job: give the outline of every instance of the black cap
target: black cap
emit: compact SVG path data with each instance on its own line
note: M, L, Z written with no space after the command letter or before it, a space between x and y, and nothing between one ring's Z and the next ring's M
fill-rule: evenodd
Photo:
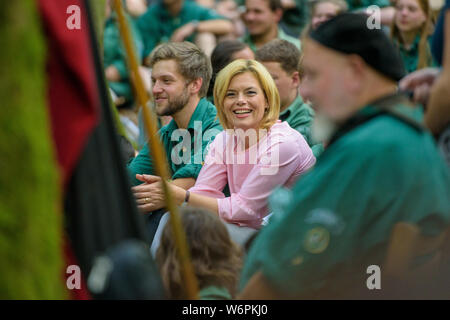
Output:
M312 30L309 35L310 37L325 47L347 54L357 54L369 65L376 70L391 79L398 81L405 76L405 69L399 52L392 42L383 30L375 28L369 29L371 21L368 21L369 16L362 13L342 13L320 25L316 30Z

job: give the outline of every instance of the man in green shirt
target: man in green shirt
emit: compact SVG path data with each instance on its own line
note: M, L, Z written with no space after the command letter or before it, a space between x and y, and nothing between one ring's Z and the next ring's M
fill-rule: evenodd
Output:
M374 292L367 287L369 265L382 266L393 225L401 221L418 225L424 235L436 235L450 224L450 174L429 133L420 124L420 114L405 97L397 93L397 83L404 74L401 58L383 31L366 27L367 15L349 13L340 15L324 23L305 40L303 65L305 69L304 92L319 112L324 114L335 127L327 148L318 160L313 170L300 179L291 192L285 190L272 196L285 199L285 203L276 207L270 221L255 240L246 260L240 283L242 299L321 297L319 293L328 292L327 298L345 298L351 283L353 289L369 296ZM383 269L381 269L381 291L383 287Z
M212 71L210 60L197 46L188 42L168 43L158 46L152 53L149 61L152 68L152 89L155 103L156 113L160 116L172 116L173 120L167 125L160 129L159 134L166 152L173 183L185 189L192 187L201 169L207 146L222 129L217 119L215 106L205 99ZM149 148L147 143L135 159L129 163L128 169L138 207L142 213L150 212L164 207L164 199L153 200L153 196L160 193L160 184L142 180L141 174L155 175L153 161L149 153Z
M141 16L137 23L143 38L144 44L144 57L147 57L150 53L158 44L170 41L176 42L187 41L194 42L196 35L200 33L211 33L215 35L223 35L233 32L233 27L232 23L216 13L214 10L203 7L199 5L194 1L187 0L161 0L149 7L146 13Z
M254 51L270 41L277 38L286 40L294 44L300 50L300 40L286 34L278 25L283 14L283 11L280 0L245 0L246 13L242 16L248 32L241 40L249 46Z
M303 30L309 22L310 16L308 0L281 0L280 2L282 7L283 13L282 17L278 25L289 35L295 38L299 38ZM245 0L234 0L238 6L245 6Z
M103 42L104 51L103 60L105 71L105 75L109 85L114 92L122 101L121 105L133 105L133 94L130 82L130 78L127 70L125 52L117 25L116 12L112 13L108 5L107 16L104 29ZM125 16L131 29L134 44L138 59L141 60L143 51L143 44L141 36L135 24L135 21L128 15Z
M318 157L323 150L323 145L313 141L311 134L311 129L314 118L314 111L309 105L305 103L299 93L300 77L298 69L299 68L300 52L295 45L285 40L275 39L266 44L256 51L256 59L262 63L267 69L276 83L280 97L280 114L279 119L283 121L287 121L290 126L301 133L311 148L315 157Z

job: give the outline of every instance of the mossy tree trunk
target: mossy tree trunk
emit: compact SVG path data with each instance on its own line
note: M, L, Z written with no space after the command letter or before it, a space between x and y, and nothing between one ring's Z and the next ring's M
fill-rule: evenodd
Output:
M52 141L46 100L45 45L36 6L37 1L31 0L0 1L0 79L0 99L2 103L0 110L0 299L59 299L67 297L63 275L64 269L62 250L62 222L61 193L59 185L59 179Z

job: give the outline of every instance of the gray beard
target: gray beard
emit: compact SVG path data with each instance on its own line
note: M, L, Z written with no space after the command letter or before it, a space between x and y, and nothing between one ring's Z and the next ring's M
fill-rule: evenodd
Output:
M336 123L331 120L330 118L323 114L316 112L316 114L312 126L312 137L313 141L318 142L328 143L332 136L336 131L338 127Z
M158 116L171 116L182 110L189 100L189 95L186 89L186 87L181 94L176 97L175 97L173 101L169 100L168 102L169 102L165 109L161 110L157 112Z

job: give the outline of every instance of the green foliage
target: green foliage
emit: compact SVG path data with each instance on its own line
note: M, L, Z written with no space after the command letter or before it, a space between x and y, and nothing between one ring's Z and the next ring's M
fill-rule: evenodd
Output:
M20 1L0 1L0 89L0 98L2 102L0 111L0 299L60 299L66 297L62 251L62 219L58 169L52 144L49 119L46 103L45 47L35 0L22 0Z

